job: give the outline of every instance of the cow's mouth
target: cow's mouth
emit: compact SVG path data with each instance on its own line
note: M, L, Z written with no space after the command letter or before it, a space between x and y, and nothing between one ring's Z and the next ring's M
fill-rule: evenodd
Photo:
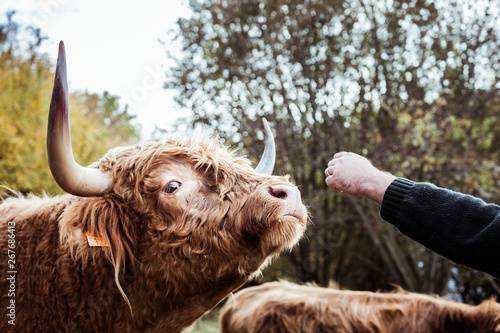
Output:
M294 223L298 223L302 225L306 225L307 221L307 211L304 205L300 204L293 204L287 203L289 204L285 204L281 213L280 219L284 222Z
M289 212L284 214L280 216L277 223L286 229L291 228L288 230L293 230L292 234L296 234L293 238L297 239L291 243L295 243L298 239L297 236L302 235L305 231L307 227L307 214L304 207L304 212L299 211Z
M279 221L284 222L293 222L297 223L306 224L307 219L305 214L292 213L290 214L286 214L282 215Z

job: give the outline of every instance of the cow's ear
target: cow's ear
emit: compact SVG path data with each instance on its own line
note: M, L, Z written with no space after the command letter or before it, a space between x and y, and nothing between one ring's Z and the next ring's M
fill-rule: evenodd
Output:
M134 263L134 244L137 244L140 233L141 226L138 218L133 211L128 208L128 206L115 199L112 198L106 197L93 197L80 200L68 206L62 215L60 221L61 241L69 246L70 250L74 255L84 258L89 256L89 252L92 252L91 248L108 248L107 252L114 265L121 266Z
M76 243L66 242L70 246L70 250L74 258L79 257L83 261L101 256L101 259L110 260L114 270L114 279L117 286L124 299L132 312L130 303L120 281L125 277L127 272L133 273L135 269L134 247L139 243L140 227L139 218L128 206L119 199L109 196L93 197L80 200L68 206L61 218L61 230L70 226L74 232L65 231L66 236L74 237L75 230L79 230L80 237Z

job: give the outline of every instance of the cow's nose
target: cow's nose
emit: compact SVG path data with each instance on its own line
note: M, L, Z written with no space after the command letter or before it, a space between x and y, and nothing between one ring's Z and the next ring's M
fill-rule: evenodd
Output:
M275 186L271 186L269 189L269 193L273 196L280 199L287 200L291 200L300 201L300 191L296 188L291 186L281 185L277 185Z
M284 185L277 185L269 187L269 194L279 199L283 200L283 215L291 215L296 217L302 219L306 213L303 205L301 199L301 193L296 187Z

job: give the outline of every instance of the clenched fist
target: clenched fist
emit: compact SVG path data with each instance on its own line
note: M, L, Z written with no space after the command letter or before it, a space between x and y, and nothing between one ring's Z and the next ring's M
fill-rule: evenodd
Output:
M326 183L331 189L340 192L344 192L351 195L361 197L367 197L381 205L386 189L396 177L388 173L383 172L376 168L365 158L357 154L348 152L341 152L334 155L333 159L328 163L328 167L325 171Z

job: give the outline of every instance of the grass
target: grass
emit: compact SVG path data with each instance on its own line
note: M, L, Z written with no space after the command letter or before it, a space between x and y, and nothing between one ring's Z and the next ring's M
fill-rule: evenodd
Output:
M214 310L207 314L199 320L193 325L191 329L186 332L193 333L220 333L220 329L218 319L219 312L218 309L214 309Z

